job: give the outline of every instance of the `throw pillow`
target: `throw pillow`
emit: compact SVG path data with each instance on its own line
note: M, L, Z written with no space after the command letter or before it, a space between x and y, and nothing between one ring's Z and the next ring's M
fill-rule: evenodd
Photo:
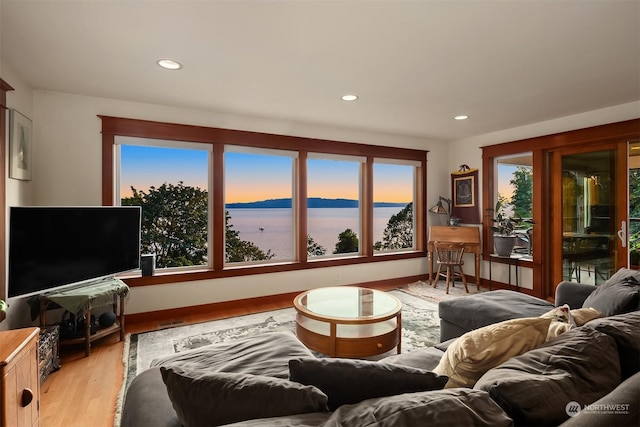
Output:
M576 326L581 326L592 320L603 317L602 313L594 308L590 307L586 307L588 308L583 308L571 310L570 312Z
M557 337L562 334L566 332L572 328L572 325L562 322L552 321L549 327L548 333L545 342Z
M332 411L345 404L357 403L369 398L380 397L412 392L442 389L448 378L425 370L379 362L336 358L332 359L304 359L294 359L289 361L290 379L305 385L312 385L323 391L328 397L328 406Z
M410 393L381 398L371 399L352 405L344 405L334 412L329 419L323 426L357 427L438 426L509 427L513 426L513 421L504 412L489 396L487 392L471 389L451 389L425 392Z
M616 342L620 362L622 378L625 379L640 371L640 311L634 311L629 313L594 320L586 324L586 326L611 336Z
M490 395L514 421L515 426L556 426L562 424L569 416L566 409L568 404L575 402L582 406L593 402L610 392L621 382L619 361L615 341L610 337L589 327L579 327L571 330L550 342L519 356L513 358L487 372L479 379L474 388L487 391Z
M196 371L184 371L177 367L160 367L161 372L167 391L180 423L186 427L222 425L245 420L305 413L327 411L327 396L315 387L303 385L283 379L248 374Z
M571 314L569 304L565 304L562 306L556 307L552 309L546 313L543 314L539 317L552 319L554 321L566 323L571 325L575 325L574 321Z
M449 380L445 387L473 387L476 381L487 371L513 357L524 353L539 346L545 342L552 319L536 317L514 319L483 327L466 333L453 343L444 354L439 364L433 371L438 374L449 376Z
M626 313L637 309L640 301L640 273L632 270L621 269L612 276L603 284L597 287L584 301L583 307L592 307L602 312L605 317Z

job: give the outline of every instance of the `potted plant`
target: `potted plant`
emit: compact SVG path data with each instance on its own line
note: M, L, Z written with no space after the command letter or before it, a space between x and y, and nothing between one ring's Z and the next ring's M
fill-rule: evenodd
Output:
M494 232L493 239L496 252L499 256L509 257L510 256L515 245L516 236L515 231L522 223L533 223L532 221L523 219L518 216L509 215L501 201L497 201L495 208L495 216L492 220L493 224L491 228Z
M6 316L7 305L5 301L0 299L0 321L4 320Z

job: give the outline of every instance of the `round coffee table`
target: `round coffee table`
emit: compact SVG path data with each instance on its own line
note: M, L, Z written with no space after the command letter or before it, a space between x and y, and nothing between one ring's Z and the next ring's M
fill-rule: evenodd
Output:
M298 295L294 300L294 306L297 311L296 321L298 338L309 348L332 357L361 358L381 354L397 347L397 353L401 353L401 315L402 303L395 297L385 292L364 288L344 286L346 287L330 287L311 290Z

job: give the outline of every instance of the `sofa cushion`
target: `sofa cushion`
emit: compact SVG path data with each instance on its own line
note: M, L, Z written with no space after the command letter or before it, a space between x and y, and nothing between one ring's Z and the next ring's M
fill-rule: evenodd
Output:
M429 426L489 426L494 427L505 426L513 426L512 421L490 397L485 392L468 389L450 389L416 393L410 393L366 400L357 404L343 406L333 413L331 417L324 426L331 427L364 427Z
M438 375L428 371L409 367L378 362L348 359L293 359L289 362L290 374L290 379L305 385L313 385L326 393L330 410L334 410L344 404L356 403L369 398L393 395L410 392L441 389L447 381L447 377Z
M439 374L448 376L449 380L446 387L472 387L475 383L486 371L515 356L537 347L544 343L547 336L551 319L537 317L514 319L491 325L466 333L448 347L439 364L433 371Z
M120 422L120 427L158 426L159 427L182 427L173 408L160 372L158 366L144 371L135 377L128 388L122 411L122 416Z
M583 307L592 307L602 312L604 316L611 316L628 312L639 309L640 300L640 271L625 269L620 269L604 283L596 288L586 299L583 304Z
M640 311L635 311L628 313L594 320L587 323L586 325L610 336L616 341L620 362L622 379L625 379L640 371Z
M579 413L572 413L570 419L563 423L560 427L597 427L620 426L636 426L640 425L640 406L639 402L640 390L640 373L638 373L623 382L610 393L589 405L580 408Z
M474 388L487 391L514 421L516 425L531 425L540 426L557 425L568 419L567 406L573 402L583 405L592 403L614 389L621 382L620 369L615 341L610 337L589 327L583 326L569 331L538 348L511 359L487 372L479 379Z
M519 292L507 290L497 290L439 302L438 310L441 321L441 340L445 341L477 328L516 318L537 317L553 309L554 305L547 301ZM448 331L463 331L454 335Z
M243 420L306 413L327 411L327 396L317 388L278 378L257 375L215 372L186 371L175 366L159 368L170 399L180 422L186 427L223 425Z

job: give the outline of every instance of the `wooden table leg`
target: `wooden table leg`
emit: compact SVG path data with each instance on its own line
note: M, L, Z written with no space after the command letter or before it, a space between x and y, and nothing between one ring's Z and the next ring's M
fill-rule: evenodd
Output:
M475 256L475 278L478 292L480 289L480 254L476 253Z
M398 312L397 319L398 338L397 353L397 354L401 354L402 342L402 325L401 312Z
M336 323L332 322L330 322L330 356L332 357L336 357L336 351L337 331L337 327Z

